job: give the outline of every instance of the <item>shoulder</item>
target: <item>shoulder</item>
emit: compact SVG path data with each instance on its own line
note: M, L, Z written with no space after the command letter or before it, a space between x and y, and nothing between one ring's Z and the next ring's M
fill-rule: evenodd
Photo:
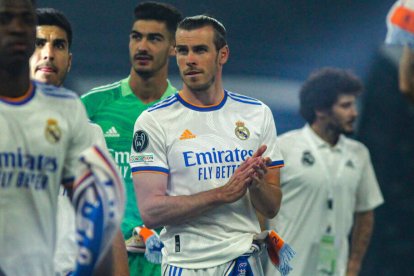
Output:
M174 94L170 96L152 106L145 111L152 113L153 112L157 113L158 112L167 110L173 106L174 104L178 102L178 99L177 94Z
M58 87L51 85L50 85L43 83L38 82L34 82L36 88L36 92L37 92L43 95L48 98L53 99L70 100L74 100L78 101L79 97L76 93L68 89L62 87Z
M369 155L369 151L367 147L362 143L361 142L354 139L343 136L341 137L344 141L344 143L347 149L353 153L357 154L361 156L365 156Z
M267 106L262 102L254 98L229 91L226 91L229 98L231 100L238 103L243 105L260 106Z
M108 99L113 98L117 95L121 93L121 81L118 81L113 83L93 88L92 89L81 96L81 99L83 102L92 100L93 101L94 101L98 99Z
M278 136L278 140L280 147L284 149L288 149L299 146L300 144L304 143L303 129L302 128L300 129L295 129Z

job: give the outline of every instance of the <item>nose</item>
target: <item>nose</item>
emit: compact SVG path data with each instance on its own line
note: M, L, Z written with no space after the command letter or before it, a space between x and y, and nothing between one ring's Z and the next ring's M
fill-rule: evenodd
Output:
M186 64L189 65L195 65L197 62L195 54L191 51L189 51L186 57Z
M43 61L44 60L54 60L54 54L53 45L52 47L51 43L46 43L43 47L41 51Z
M141 39L138 43L138 50L141 51L147 51L148 49L148 42L146 38Z

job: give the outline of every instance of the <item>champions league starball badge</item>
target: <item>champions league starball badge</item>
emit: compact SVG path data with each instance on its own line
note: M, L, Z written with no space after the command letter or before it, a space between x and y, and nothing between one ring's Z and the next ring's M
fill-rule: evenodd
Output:
M52 119L48 119L46 123L45 132L45 136L47 141L53 144L57 143L61 139L62 133L57 121L58 120Z
M139 130L135 132L133 139L133 148L135 152L140 152L144 151L147 147L149 143L149 138L148 134L144 131L143 130Z
M235 134L238 138L242 140L246 140L248 139L250 135L250 131L246 128L244 122L238 121L236 123Z

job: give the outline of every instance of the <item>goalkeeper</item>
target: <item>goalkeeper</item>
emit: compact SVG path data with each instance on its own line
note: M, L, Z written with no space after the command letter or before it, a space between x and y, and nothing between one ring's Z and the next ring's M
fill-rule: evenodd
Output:
M129 165L129 154L132 141L134 123L139 114L159 100L176 93L176 89L167 81L169 57L174 54L174 35L176 27L181 18L181 13L169 5L152 2L144 2L135 7L135 17L129 37L129 48L131 67L129 76L123 80L104 86L95 88L81 98L86 107L89 118L95 123L99 124L103 130L107 145L115 160L125 181L127 197L127 202L124 218L121 227L127 245L129 266L131 275L160 275L160 265L156 265L147 261L143 253L145 246L139 234L132 235L135 228L144 224L138 211Z

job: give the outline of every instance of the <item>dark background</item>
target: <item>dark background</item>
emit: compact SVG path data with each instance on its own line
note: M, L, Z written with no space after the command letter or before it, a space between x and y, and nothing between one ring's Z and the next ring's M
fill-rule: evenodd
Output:
M320 0L306 1L302 0L236 1L225 0L217 1L164 1L178 7L185 16L206 13L218 18L227 28L231 57L224 70L226 87L238 92L255 96L265 101L272 108L280 133L302 126L303 122L297 114L297 93L300 85L310 72L318 67L331 66L351 69L362 78L366 86L366 92L360 102L360 117L356 138L368 146L386 203L377 209L375 232L360 275L414 275L414 263L412 259L414 249L413 220L414 186L414 110L397 90L397 63L400 50L381 47L386 33L385 17L394 0ZM54 7L64 12L72 23L74 31L74 41L72 49L74 62L65 86L83 93L95 86L116 81L127 76L129 72L128 45L128 35L132 25L133 9L138 1L54 0L37 0L39 7ZM180 84L174 59L170 61L171 80L179 88Z

